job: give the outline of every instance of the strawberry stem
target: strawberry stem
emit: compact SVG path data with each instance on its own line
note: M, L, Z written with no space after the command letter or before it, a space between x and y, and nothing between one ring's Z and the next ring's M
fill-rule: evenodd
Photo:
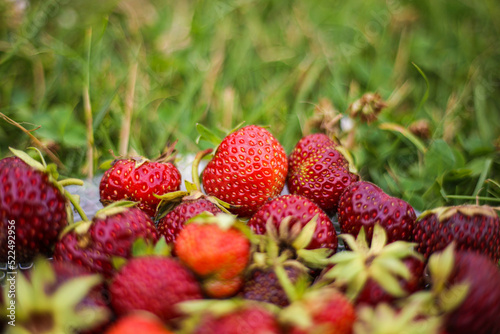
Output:
M201 185L199 176L198 172L198 168L201 161L206 155L210 154L213 150L214 149L210 148L203 151L198 152L193 162L192 169L192 179L197 189L201 190Z
M64 188L64 194L65 196L71 203L82 219L83 221L87 221L89 220L79 203L78 197L74 196L66 190Z
M58 184L63 187L69 186L70 185L74 185L83 186L84 184L84 182L82 180L74 178L69 178L67 179L66 179L58 181Z

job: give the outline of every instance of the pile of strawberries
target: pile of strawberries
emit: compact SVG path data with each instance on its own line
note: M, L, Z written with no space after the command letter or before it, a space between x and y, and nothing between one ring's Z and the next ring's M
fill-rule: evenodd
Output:
M322 134L309 135L301 139L288 156L282 146L265 127L250 125L234 131L225 137L215 150L203 150L194 159L192 181L185 180L186 190L181 190L181 175L174 164L164 157L156 162L141 158L117 159L103 176L100 185L100 200L105 206L90 220L80 208L77 197L68 193L64 186L81 182L73 179L60 180L53 165L35 160L28 154L12 149L14 156L0 160L0 258L13 271L18 263L36 262L28 273L15 275L15 286L4 284L0 300L3 326L6 333L152 333L303 333L340 334L459 333L500 334L500 223L496 211L489 206L469 205L435 208L417 216L409 203L393 197L355 173L336 142ZM198 169L201 159L210 159L200 178ZM73 223L73 210L77 210L84 221ZM338 220L339 234L336 230L332 218ZM286 185L290 194L281 195ZM8 311L15 304L15 312Z

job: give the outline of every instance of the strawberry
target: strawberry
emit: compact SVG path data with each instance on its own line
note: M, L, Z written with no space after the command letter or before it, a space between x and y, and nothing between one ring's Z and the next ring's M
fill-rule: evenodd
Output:
M310 200L302 196L296 195L283 195L263 205L251 218L247 223L254 233L259 235L267 233L266 224L270 218L277 230L286 217L291 217L288 227L292 228L296 224L300 224L302 228L317 215L317 225L311 241L307 246L306 249L328 248L335 252L337 249L337 236L332 222L320 207Z
M103 274L108 279L116 272L112 265L112 258L116 256L130 258L133 242L138 238L142 238L154 243L158 237L152 220L141 209L125 206L130 204L118 202L97 212L95 216L91 222L87 221L75 224L63 233L60 240L56 244L54 258L59 261L69 261L85 268L92 272Z
M124 200L129 200L139 202L139 208L145 212L150 216L155 216L157 207L161 200L154 196L176 191L180 189L181 175L177 168L170 162L156 161L152 161L142 158L133 158L129 159L119 159L114 161L112 167L105 172L101 180L99 188L101 202L105 205L115 201Z
M497 265L492 263L488 257L481 255L468 252L458 252L455 258L453 270L448 280L449 285L464 283L468 285L468 292L464 300L459 307L446 317L446 329L449 333L460 334L470 333L481 334L500 333L500 323L498 316L500 313L500 271Z
M380 225L375 224L371 246L368 246L368 239L363 226L356 240L349 234L339 235L351 250L335 254L331 259L332 267L327 269L320 278L320 282L329 283L333 281L334 285L345 290L347 295L357 304L366 304L375 305L382 302L392 302L423 288L423 276L424 266L423 257L414 250L414 244L403 241L398 241L388 244L386 232Z
M146 312L137 312L126 316L120 319L110 328L104 334L171 334L173 333L167 330L160 320L153 315Z
M12 295L7 296L5 308L9 305L14 305L15 309L13 321L13 326L9 326L8 333L87 333L106 323L110 316L110 311L104 304L101 296L95 297L99 290L95 290L102 282L102 278L98 275L93 275L78 273L74 276L70 275L63 269L55 269L50 262L43 258L36 258L34 268L29 272L29 276L19 273L12 278L16 281L15 301Z
M266 235L261 238L256 250L253 253L252 263L248 266L246 276L245 283L240 294L244 299L255 300L274 304L280 307L286 307L290 302L279 276L284 274L288 279L284 284L292 284L304 283L304 285L310 285L311 278L308 272L309 270L304 264L294 259L295 252L280 251L279 245L271 238Z
M41 155L42 163L38 162L23 152L12 149L10 150L17 156L5 158L0 161L0 262L7 262L13 266L17 263L31 262L37 254L50 257L59 234L65 227L72 216L68 214L69 202L67 198L71 195L66 193L62 186L64 184L83 184L83 182L71 179L57 182L57 173L54 165L46 165Z
M289 165L288 186L290 193L301 195L313 201L327 213L331 214L336 212L339 199L344 189L350 184L358 180L359 176L349 171L349 163L341 153L336 148L337 144L325 135L319 134L307 135L299 141L291 153L289 159Z
M216 305L203 313L199 322L192 332L194 334L241 334L245 333L260 334L277 334L282 333L278 322L274 314L262 306L256 303L247 303L239 305L235 301L231 307L225 307L228 309L221 312L217 312L217 305ZM228 302L232 302L230 299Z
M221 214L214 216L207 213L198 216L180 232L175 243L175 252L180 260L199 277L201 278L204 291L208 296L218 298L227 297L235 294L242 288L244 271L249 261L250 253L250 242L248 238L237 226L244 225L241 222L237 223L232 216Z
M201 288L192 273L175 259L163 256L151 255L131 259L120 269L111 282L110 289L112 306L118 315L125 315L130 312L138 310L144 310L157 316L163 321L171 324L175 323L181 315L176 307L178 303L189 300L202 299Z
M429 258L427 267L431 284L428 290L416 293L408 298L422 304L425 311L424 315L437 315L444 318L444 328L447 333L460 334L468 333L483 334L500 333L500 323L497 318L500 313L500 271L497 265L487 256L473 252L457 250L455 242L453 242L443 250L433 253Z
M366 235L371 241L374 225L378 224L386 230L388 242L392 242L398 240L413 241L413 228L416 217L415 212L411 205L404 201L390 196L377 186L372 183L365 181L359 181L347 187L339 200L338 219L342 233L346 233L356 236L362 227L365 227Z
M315 290L312 290L304 295L301 299L295 301L282 311L280 315L280 319L287 329L286 333L297 334L319 333L326 334L351 334L353 329L353 325L356 318L356 314L353 306L349 300L337 290L327 287Z
M261 206L269 200L279 195L284 187L288 169L287 158L283 147L273 136L270 132L259 126L251 125L242 128L230 134L222 141L214 155L204 170L202 178L204 190L209 194L239 208L231 210L237 214L243 216L251 216Z
M468 250L487 255L496 264L500 259L500 222L497 213L489 206L464 205L460 206L443 207L423 212L416 221L413 231L415 242L418 243L417 250L427 258L434 252L445 248L451 241L455 241L458 249L463 250Z

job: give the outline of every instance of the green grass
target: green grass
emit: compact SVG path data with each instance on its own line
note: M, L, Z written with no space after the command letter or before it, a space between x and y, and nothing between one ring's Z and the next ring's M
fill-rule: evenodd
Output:
M227 131L239 123L267 125L289 152L305 131L319 131L306 126L317 105L328 103L341 113L345 113L350 104L367 92L378 92L389 105L374 124L356 124L348 147L362 176L378 184L389 193L409 200L419 211L439 205L471 202L470 199L446 197L451 195L499 198L500 98L500 6L495 0L425 1L271 1L231 0L209 1L106 1L60 0L32 1L26 10L15 10L14 0L0 0L0 112L30 129L42 126L32 134L55 152L66 168L63 174L83 177L90 172L88 165L89 144L93 141L92 170L122 148L151 157L158 155L167 143L178 139L177 149L182 153L196 151L204 146L196 143L196 122L220 131ZM0 155L6 157L8 145L23 149L31 144L31 139L18 128L0 120ZM382 123L396 123L404 129L421 118L428 121L431 137L416 139L404 132L379 128ZM127 110L131 111L131 130L121 135ZM84 112L87 87L92 119ZM350 134L339 132L340 140L345 144Z

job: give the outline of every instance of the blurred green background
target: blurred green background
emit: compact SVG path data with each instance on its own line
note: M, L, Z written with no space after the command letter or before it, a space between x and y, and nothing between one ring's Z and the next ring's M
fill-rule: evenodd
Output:
M289 152L303 134L328 129L350 151L356 167L363 177L376 183L389 193L409 201L418 209L468 202L495 203L500 196L500 111L500 5L498 0L424 1L389 0L385 1L237 0L200 1L130 0L121 1L91 0L54 0L34 1L0 0L0 130L0 156L8 156L8 147L25 148L33 144L33 137L54 153L65 167L61 174L82 177L100 173L97 167L114 153L135 152L154 159L168 143L177 140L179 153L195 152L205 145L197 142L196 122L222 133L241 123L267 125ZM378 92L387 105L376 121L369 123L348 118L350 104L370 92ZM31 131L32 138L11 121Z

